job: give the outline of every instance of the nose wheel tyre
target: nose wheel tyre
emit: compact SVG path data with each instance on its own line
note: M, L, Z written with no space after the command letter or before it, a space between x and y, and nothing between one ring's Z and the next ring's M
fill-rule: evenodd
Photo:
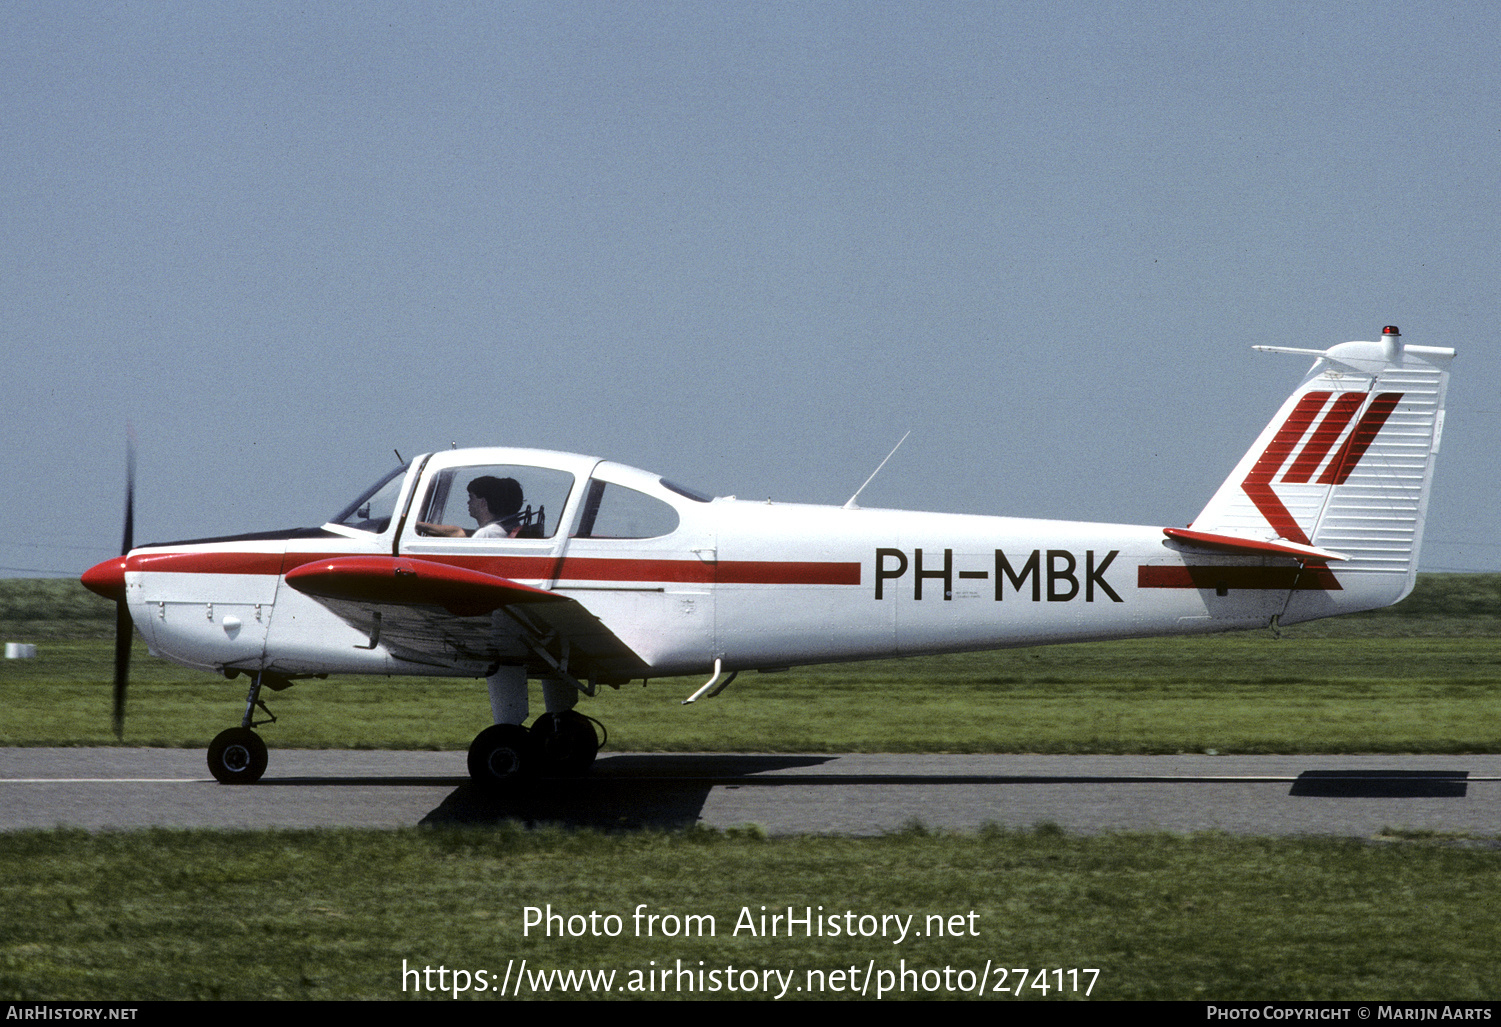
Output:
M251 784L260 779L268 765L268 752L264 741L253 731L247 728L230 728L215 737L208 750L207 759L209 770L216 780L223 784Z
M468 767L471 778L481 787L491 790L505 790L531 775L536 761L532 741L525 728L519 725L501 724L484 729L473 741L468 751Z

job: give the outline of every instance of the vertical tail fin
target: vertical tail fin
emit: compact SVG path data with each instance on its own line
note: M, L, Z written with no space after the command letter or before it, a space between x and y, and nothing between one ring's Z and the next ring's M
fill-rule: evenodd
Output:
M1453 349L1402 345L1397 328L1387 327L1380 342L1348 342L1323 351L1261 346L1257 349L1317 356L1312 369L1193 523L1194 530L1262 541L1277 540L1339 553L1346 560L1308 567L1326 581L1331 571L1339 587L1293 589L1281 620L1285 623L1388 605L1406 596L1414 584L1431 482L1443 424L1444 399Z

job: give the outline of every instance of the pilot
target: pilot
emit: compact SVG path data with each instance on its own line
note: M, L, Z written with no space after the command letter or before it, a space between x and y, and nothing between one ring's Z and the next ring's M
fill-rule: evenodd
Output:
M488 475L474 478L468 485L468 514L477 521L477 527L471 531L458 526L421 522L416 526L421 534L446 537L499 538L514 537L522 525L522 519L519 515L523 502L523 489L514 478L498 478Z

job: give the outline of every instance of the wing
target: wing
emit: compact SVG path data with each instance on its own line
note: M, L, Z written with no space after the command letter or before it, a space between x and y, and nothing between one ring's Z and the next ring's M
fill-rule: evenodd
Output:
M399 661L469 670L506 663L525 664L530 673L557 675L592 695L597 683L616 685L650 673L646 663L591 612L570 597L474 570L409 557L355 556L319 560L302 565L286 573L286 584L313 597L371 638L371 649L379 643Z

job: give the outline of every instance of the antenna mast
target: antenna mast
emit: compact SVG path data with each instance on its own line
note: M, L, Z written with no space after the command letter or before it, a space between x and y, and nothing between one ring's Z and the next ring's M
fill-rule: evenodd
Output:
M856 502L858 496L870 483L910 435L912 430L909 429L861 486L851 498L843 505L843 509L851 510L860 509Z

